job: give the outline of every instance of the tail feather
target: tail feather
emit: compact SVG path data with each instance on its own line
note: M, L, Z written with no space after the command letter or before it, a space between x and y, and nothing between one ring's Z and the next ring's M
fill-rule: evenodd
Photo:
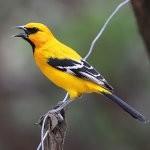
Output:
M133 117L136 119L140 120L140 121L145 123L148 122L148 121L145 116L144 116L137 111L122 100L116 96L117 95L107 93L103 93L103 95L104 95L115 102L116 103L123 109L127 112Z

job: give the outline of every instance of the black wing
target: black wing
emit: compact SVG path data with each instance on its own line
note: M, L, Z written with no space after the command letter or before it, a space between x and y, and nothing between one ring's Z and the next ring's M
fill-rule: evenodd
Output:
M47 63L53 67L64 72L66 72L70 74L77 76L75 77L83 78L85 79L93 82L100 85L109 90L113 90L112 86L110 86L106 80L105 80L103 76L101 76L99 72L94 69L89 63L83 60L79 61L72 60L68 59L61 59L53 58L49 58Z

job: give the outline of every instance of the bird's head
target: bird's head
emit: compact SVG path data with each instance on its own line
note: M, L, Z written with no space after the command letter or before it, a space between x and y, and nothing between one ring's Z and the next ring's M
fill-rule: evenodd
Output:
M36 47L40 47L41 46L45 43L50 39L54 37L53 36L51 32L48 28L48 27L40 23L28 23L28 24L21 26L17 26L17 28L24 30L24 33L21 33L17 35L14 36L16 37L20 37L24 39L30 43L33 49Z

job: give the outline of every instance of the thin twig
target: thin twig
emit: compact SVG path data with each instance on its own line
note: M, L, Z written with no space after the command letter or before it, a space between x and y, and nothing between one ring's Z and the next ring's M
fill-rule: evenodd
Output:
M66 101L69 95L67 92L66 95L63 101L63 102Z
M47 117L48 119L48 114L45 115L47 116L45 116L42 124L41 135L41 144L42 150L44 150L44 135L43 137L44 132L44 128ZM46 136L45 137L46 139Z
M44 135L43 138L43 142L47 136L49 132L49 130L47 130ZM39 145L38 144L37 150L40 150L42 143L41 145L41 141Z
M116 8L109 17L106 21L101 29L92 42L89 50L85 57L82 59L85 60L89 57L92 52L95 45L98 39L99 39L106 28L108 24L113 17L119 10L120 8L130 1L131 0L126 0L124 1L117 6ZM44 150L44 141L48 134L48 129L45 133L45 135L44 132L44 128L46 120L48 116L48 113L44 118L42 125L41 134L41 141L39 145L38 146L37 150L41 150L39 149L42 148L42 150ZM67 93L64 99L63 98L63 102L67 100L69 94ZM43 133L44 135L43 137Z
M118 12L121 7L130 1L131 0L125 0L124 2L120 3L109 17L106 21L101 29L97 35L92 42L89 50L87 54L84 58L85 61L88 57L89 57L92 52L95 45L97 41L100 37L108 24L114 15Z

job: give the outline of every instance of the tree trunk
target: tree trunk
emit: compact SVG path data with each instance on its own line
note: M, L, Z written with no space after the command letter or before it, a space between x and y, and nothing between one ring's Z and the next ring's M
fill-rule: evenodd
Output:
M137 19L138 27L139 25L139 30L142 36L144 41L147 48L147 50L150 57L150 0L131 0L132 5L134 10L135 15Z

